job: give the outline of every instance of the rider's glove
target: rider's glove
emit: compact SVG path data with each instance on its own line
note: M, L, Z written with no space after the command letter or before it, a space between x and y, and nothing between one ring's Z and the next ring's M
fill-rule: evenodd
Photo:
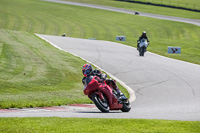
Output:
M104 79L104 81L107 77L107 75L103 73L101 75L101 79Z
M121 92L120 91L120 96L124 96L125 95Z

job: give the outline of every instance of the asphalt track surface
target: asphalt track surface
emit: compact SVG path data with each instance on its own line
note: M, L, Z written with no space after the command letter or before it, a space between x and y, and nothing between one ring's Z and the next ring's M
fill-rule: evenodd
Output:
M112 7L106 6L97 5L93 4L82 3L76 2L65 1L59 0L42 0L45 1L54 2L58 3L67 4L79 6L81 6L93 8L106 10L111 11L123 13L130 14L134 15L135 13L135 11L131 10L127 10L125 9ZM148 17L159 19L174 21L187 23L192 24L199 26L200 26L200 20L192 19L184 18L176 17L161 15L157 14L153 14L149 13L139 12L139 16L143 16Z
M140 57L137 50L132 47L113 42L83 39L45 35L37 35L49 42L56 47L81 57L100 67L113 75L134 90L136 97L135 101L131 103L132 108L129 113L124 113L120 111L112 111L109 113L102 113L93 105L81 105L75 108L74 106L67 106L55 107L46 109L42 108L16 110L18 109L0 110L0 117L49 117L53 116L62 117L76 117L99 118L129 118L152 119L182 120L193 121L200 121L200 65L193 64L169 58L164 57L148 52L146 52L144 57Z

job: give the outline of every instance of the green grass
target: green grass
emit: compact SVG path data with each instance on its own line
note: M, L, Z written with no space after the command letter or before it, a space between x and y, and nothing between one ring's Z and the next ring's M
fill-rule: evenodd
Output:
M0 132L5 133L25 132L30 133L45 133L49 132L68 133L73 133L77 132L84 133L90 133L94 132L103 133L111 133L109 132L116 133L170 133L199 133L200 131L200 122L188 121L179 121L157 120L146 120L124 119L109 119L87 118L59 118L54 117L50 118L0 118Z
M169 5L172 6L181 7L193 9L197 9L200 10L200 1L198 0L136 0L137 1L145 2L149 2L157 4ZM130 1L134 1L134 0L130 0Z
M0 3L0 83L0 108L17 107L49 106L73 103L86 103L91 102L87 97L83 95L81 81L82 76L81 71L81 67L85 62L69 54L58 50L54 48L34 35L34 33L57 35L61 35L65 32L67 36L81 38L96 38L99 40L115 41L115 35L126 35L127 40L124 44L132 46L136 46L136 41L143 30L146 30L151 42L148 50L159 54L186 61L200 64L200 37L200 27L189 24L155 19L101 10L62 4L47 2L36 0L1 0ZM182 54L178 55L171 55L167 54L167 46L178 46L182 47Z
M58 50L44 41L33 35L25 32L21 32L5 30L0 30L0 48L1 52L0 57L0 108L17 107L26 107L45 106L60 105L72 103L84 103L88 102L87 97L83 95L81 79L82 77L81 71L81 67L85 62L80 59L69 54Z
M196 19L200 19L200 12L189 11L185 10L171 8L155 6L151 5L147 5L143 4L126 2L125 0L124 1L108 0L63 0L65 1L69 1L78 2L95 4L100 5L115 7L122 8L130 10L138 11L143 12L158 14L170 16L173 16L187 18ZM188 1L187 8L194 8L194 3L195 5L195 9L199 9L200 11L200 1L198 0L180 0L180 6L186 6L185 3L185 1ZM165 5L174 5L174 2L176 2L179 0L171 0L171 3L164 3L170 0L162 0ZM151 1L156 3L161 0L135 0L138 1Z

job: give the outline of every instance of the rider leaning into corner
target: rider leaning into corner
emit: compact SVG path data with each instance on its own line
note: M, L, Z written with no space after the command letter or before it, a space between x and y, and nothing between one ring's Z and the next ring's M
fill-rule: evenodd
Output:
M142 34L137 41L137 49L138 51L140 41L144 38L145 40L146 38L149 46L149 40L146 34L146 31L143 31Z
M116 84L116 81L115 81L111 79L107 79L107 75L101 72L100 70L96 69L93 70L91 65L89 64L84 64L82 68L82 72L84 76L82 80L82 82L84 86L84 91L87 85L88 84L90 83L93 77L93 76L97 76L96 80L100 83L104 82L112 88L112 90L116 92L117 93L113 93L109 95L113 95L119 100L127 100L127 99L124 95L119 89Z

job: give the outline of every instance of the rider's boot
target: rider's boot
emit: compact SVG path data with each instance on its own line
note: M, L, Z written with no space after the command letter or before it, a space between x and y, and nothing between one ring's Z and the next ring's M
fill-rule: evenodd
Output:
M128 100L122 92L119 92L121 93L117 95L118 97L118 99L119 103L124 102L126 102Z

